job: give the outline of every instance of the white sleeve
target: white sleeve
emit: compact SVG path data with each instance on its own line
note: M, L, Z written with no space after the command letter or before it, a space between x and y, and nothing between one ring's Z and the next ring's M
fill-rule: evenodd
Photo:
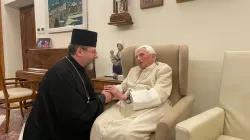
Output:
M160 105L164 102L166 101L166 100L170 95L172 88L172 71L171 67L167 66L165 66L159 71L157 75L157 79L155 85L149 90L142 90L131 92L131 96L133 101L133 109L136 110L144 109L149 108L155 107Z
M127 87L127 83L128 77L126 77L121 84L117 85L115 85L115 88L120 92L124 94L124 92L126 92Z
M138 110L152 107L153 106L159 106L161 103L160 97L159 96L155 89L151 88L150 90L143 90L132 92L131 93L132 98L133 102L133 110Z

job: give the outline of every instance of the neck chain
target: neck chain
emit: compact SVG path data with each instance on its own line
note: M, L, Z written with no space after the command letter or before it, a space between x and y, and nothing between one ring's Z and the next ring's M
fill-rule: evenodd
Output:
M86 88L84 80L83 81L82 77L79 72L73 64L68 58L69 57L65 57L71 64L74 68L78 74L84 86L85 92L86 90L86 95L88 100L87 101L88 104L90 100L90 96Z

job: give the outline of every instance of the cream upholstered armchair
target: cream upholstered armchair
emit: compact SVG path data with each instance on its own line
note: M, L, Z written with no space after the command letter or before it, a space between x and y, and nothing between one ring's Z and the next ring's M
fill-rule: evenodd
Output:
M156 126L156 132L151 134L151 139L162 140L170 140L174 139L174 133L175 135L174 129L177 123L187 118L191 109L191 105L193 101L193 96L187 94L188 71L188 63L189 59L188 54L189 54L188 50L188 46L184 45L151 45L155 50L157 54L157 61L163 62L167 64L171 67L173 71L172 80L172 90L170 98L169 98L173 105L173 106L170 110L166 110L165 115L159 122ZM124 49L121 54L123 74L125 78L132 67L136 66L135 54L135 50L137 46L132 46Z
M250 121L249 123L250 115L250 56L250 52L226 52L224 56L223 70L222 75L220 94L219 102L219 106L211 109L191 118L188 119L180 123L176 126L176 136L177 140L238 140L242 139L246 140L250 140Z

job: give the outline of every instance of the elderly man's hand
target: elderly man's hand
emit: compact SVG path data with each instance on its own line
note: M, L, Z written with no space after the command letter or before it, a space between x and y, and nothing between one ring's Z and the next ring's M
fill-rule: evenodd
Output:
M107 92L108 92L114 95L114 96L120 100L126 100L127 96L120 92L119 91L118 89L111 85L107 85L109 86L104 86L104 91Z
M106 98L105 103L107 103L111 101L114 96L110 93L103 90L101 94L103 94Z

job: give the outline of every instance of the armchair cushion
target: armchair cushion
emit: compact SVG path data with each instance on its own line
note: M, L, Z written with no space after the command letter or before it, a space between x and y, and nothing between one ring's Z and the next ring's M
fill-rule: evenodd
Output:
M31 96L33 91L32 89L17 87L19 88L11 88L7 89L7 91L9 95L9 99L13 99L27 96ZM0 99L5 99L4 94L2 89L0 92Z
M250 95L250 73L249 75L250 69L250 51L229 51L225 53L224 60L221 86L220 93L220 105L225 111L225 118L224 135L227 135L243 139L250 140L250 125L249 121L250 115L250 108L249 110L250 102L249 103Z
M220 135L222 136L218 136L220 137L216 140L241 140L243 139L239 139L234 137L224 135Z
M203 113L188 119L176 125L176 140L216 140L223 132L224 120L225 114L223 109L218 107L213 108Z

